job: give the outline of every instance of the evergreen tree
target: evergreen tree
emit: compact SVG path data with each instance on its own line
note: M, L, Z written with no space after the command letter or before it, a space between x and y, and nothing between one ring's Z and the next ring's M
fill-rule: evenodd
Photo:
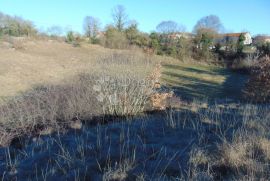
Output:
M237 44L237 53L241 53L239 54L243 53L244 45L245 38L244 34L241 34L239 37Z

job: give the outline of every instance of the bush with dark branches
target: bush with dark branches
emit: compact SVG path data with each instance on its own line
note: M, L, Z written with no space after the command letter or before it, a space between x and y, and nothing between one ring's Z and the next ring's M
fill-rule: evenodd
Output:
M251 73L251 76L248 82L247 83L244 91L245 95L246 98L253 102L264 102L262 103L270 102L270 59L268 56L264 56L266 57L260 59L256 65L254 67Z

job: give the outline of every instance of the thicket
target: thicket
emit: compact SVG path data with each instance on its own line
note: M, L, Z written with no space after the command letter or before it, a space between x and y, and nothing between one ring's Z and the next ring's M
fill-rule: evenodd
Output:
M265 102L263 103L270 102L270 58L267 56L258 61L258 62L254 67L252 71L251 76L249 80L246 85L246 87L244 91L246 98L250 100L250 101L261 102Z
M266 43L259 44L258 43L257 48L259 51L261 55L266 56L270 56L270 42L268 42Z
M230 45L218 43L216 40L218 33L213 30L209 29L202 29L198 30L195 34L183 33L179 33L183 35L176 37L172 37L175 33L163 33L153 32L149 34L146 34L139 31L137 25L136 25L131 25L121 31L119 31L115 26L109 26L105 29L104 36L97 41L103 46L110 48L121 49L125 49L131 46L136 46L142 48L147 51L159 55L164 55L172 57L183 61L192 59L197 61L201 61L211 63L215 63L225 65L231 68L233 67L238 67L238 63L247 58L247 54L244 53L244 49L249 46L243 44L245 38L242 34L237 42L230 42ZM270 45L262 45L257 49L264 54L269 54Z
M69 31L67 34L66 39L65 41L70 44L71 44L75 47L79 47L80 45L81 38L79 34L75 34L73 31Z
M172 35L177 34L177 32L184 32L184 28L179 28L176 22L166 21L158 25L157 31L149 34L139 31L137 22L128 20L128 17L124 7L118 6L113 10L112 17L114 21L111 25L107 26L103 32L101 29L101 24L98 18L94 17L86 17L84 23L85 37L89 38L89 43L96 44L100 44L108 48L121 49L125 49L134 46L140 47L148 52L160 55L164 55L173 57L183 61L193 59L191 60L202 61L210 63L214 62L220 64L233 68L243 67L242 65L249 56L244 52L245 48L252 48L244 45L245 37L242 33L237 42L229 41L222 43L216 41L221 23L217 17L205 17L198 21L199 25L195 26L193 33L180 33L182 36L173 37ZM36 35L38 31L35 28L32 22L28 21L16 16L11 16L0 13L0 35L19 36L29 36ZM77 48L83 40L82 36L71 31L66 33L66 42L71 44ZM266 55L270 56L270 43L260 43L255 45L261 57ZM162 31L158 31L162 24ZM214 18L216 21L209 21Z
M37 31L31 21L25 20L23 18L16 16L12 16L6 15L0 12L0 37L1 35L18 36L29 36L36 35L37 33Z
M40 134L40 131L44 131L48 129L55 131L59 131L70 127L75 119L92 121L94 117L101 117L101 121L104 116L130 116L138 114L145 110L150 97L154 90L154 85L159 77L156 74L155 64L159 60L150 58L136 51L130 51L128 52L107 54L96 59L98 63L94 73L84 72L66 81L60 85L45 85L39 86L18 96L9 99L1 100L0 111L0 147L9 145L13 138L35 134ZM147 67L155 70L152 72L148 72ZM143 67L145 71L136 71ZM119 72L119 68L126 71ZM105 68L110 67L110 69Z

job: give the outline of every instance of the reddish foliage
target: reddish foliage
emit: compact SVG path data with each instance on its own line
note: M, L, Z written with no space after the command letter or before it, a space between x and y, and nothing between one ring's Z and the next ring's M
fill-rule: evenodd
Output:
M265 102L270 102L270 59L269 57L265 57L261 59L260 59L256 65L254 67L252 71L251 76L249 80L246 85L244 92L245 93L245 97L251 101L260 102L267 103Z

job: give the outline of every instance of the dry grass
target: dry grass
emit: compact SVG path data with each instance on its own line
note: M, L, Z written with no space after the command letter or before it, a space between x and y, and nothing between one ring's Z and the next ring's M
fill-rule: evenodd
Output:
M269 145L269 139L261 138L257 138L259 137L251 135L245 136L241 135L230 143L225 142L220 146L221 159L219 163L218 162L219 167L223 167L225 172L225 168L226 170L231 172L231 175L234 175L239 178L242 176L244 176L250 179L255 178L265 179L269 177L269 166L270 161L268 156L269 152L268 143ZM239 133L243 135L243 132Z
M260 148L263 153L266 160L270 161L270 140L266 138L259 138L258 143L257 143L259 148Z
M225 141L223 145L221 145L220 150L222 154L222 157L221 164L223 164L236 170L242 168L247 169L257 163L254 163L255 159L254 150L255 144L248 140L248 138L240 138L242 137L238 138L231 143L226 143Z
M78 180L144 180L267 180L270 175L269 167L270 161L269 121L270 117L268 105L247 105L227 103L214 103L198 100L188 103L177 101L179 110L169 109L157 115L138 117L126 117L129 121L89 127L82 125L82 121L87 121L97 115L102 115L106 114L119 116L128 115L135 115L143 110L150 96L156 94L152 91L160 76L159 65L155 70L155 65L160 62L160 57L146 55L134 50L119 51L109 50L94 46L83 44L79 49L60 42L42 41L25 41L22 49L0 49L3 54L0 60L4 67L0 69L0 85L8 83L0 92L1 96L8 97L0 106L0 144L6 146L13 140L12 146L1 150L0 165L2 180L9 180L21 178L27 180L53 180L57 178ZM167 82L178 84L184 79L183 84L191 86L197 84L211 87L223 85L226 78L222 69L193 66L189 67L182 65L178 67L167 67ZM61 135L67 127L77 129ZM167 59L162 61L168 64L172 60ZM51 135L54 131L60 134ZM203 80L203 85L197 82ZM59 54L60 51L67 54ZM47 134L51 136L42 136Z
M61 42L41 41L26 41L24 45L25 49L20 51L14 50L13 55L10 50L1 49L4 53L4 57L0 58L10 58L10 62L6 62L2 75L0 78L0 84L10 83L0 91L0 95L9 97L2 101L0 109L1 140L0 145L8 145L12 139L23 135L42 134L48 130L50 132L57 131L65 127L80 128L80 120L90 120L95 116L107 115L120 116L133 115L143 111L148 98L152 92L156 77L151 74L159 60L136 50L116 51L110 50L106 51L99 47L93 47L89 45L84 45L80 48L74 48ZM11 67L19 70L12 72ZM28 73L22 74L21 70ZM74 124L74 120L78 120L78 122ZM16 82L20 82L17 86ZM66 53L59 53L61 51Z
M220 107L219 105L205 111L199 111L201 121L214 126L212 129L219 139L218 143L216 148L206 149L209 151L203 152L200 149L193 151L190 159L192 164L198 166L192 168L192 173L196 173L202 171L209 174L207 176L213 176L217 179L231 179L238 180L244 178L244 180L268 180L269 174L269 121L268 106L242 105L238 108L227 106ZM204 141L205 132L199 132ZM214 143L202 141L203 144L212 144ZM210 120L212 121L205 122L204 119Z
M50 137L35 137L35 140L28 142L22 150L9 158L14 152L7 152L5 161L6 179L22 176L24 178L29 178L36 174L49 180L56 177L85 180L95 178L101 180L204 180L267 180L269 176L269 153L270 148L269 133L269 120L268 113L269 107L265 106L245 105L234 106L230 105L214 105L207 103L196 101L192 104L198 104L196 112L186 109L179 111L171 109L163 115L148 117L130 118L134 121L116 123L93 127L86 127L81 130L62 135L61 134ZM42 165L36 169L34 173L22 172L21 168L25 168L25 160L35 160L34 163ZM250 123L254 121L261 126L252 127ZM50 161L42 163L44 158ZM33 164L27 167L34 168ZM51 155L47 153L56 153ZM205 104L209 106L201 106Z
M89 72L97 72L104 71L110 74L113 73L117 74L124 71L135 72L139 75L145 76L145 73L151 73L151 57L149 57L136 50L132 51L126 50L112 50L93 45L86 44L82 44L80 48L75 48L64 42L53 40L31 40L27 39L22 42L22 49L0 48L0 55L1 53L0 62L1 66L0 71L0 84L1 88L0 93L0 98L15 96L29 90L38 85L55 84L53 85L61 84L62 80L67 80L80 73ZM141 65L141 61L145 61Z
M105 169L105 172L103 176L103 181L109 181L114 180L121 181L126 180L126 179L128 176L128 172L133 169L134 165L134 161L126 160L125 159L122 163L116 164L113 168L111 167Z

